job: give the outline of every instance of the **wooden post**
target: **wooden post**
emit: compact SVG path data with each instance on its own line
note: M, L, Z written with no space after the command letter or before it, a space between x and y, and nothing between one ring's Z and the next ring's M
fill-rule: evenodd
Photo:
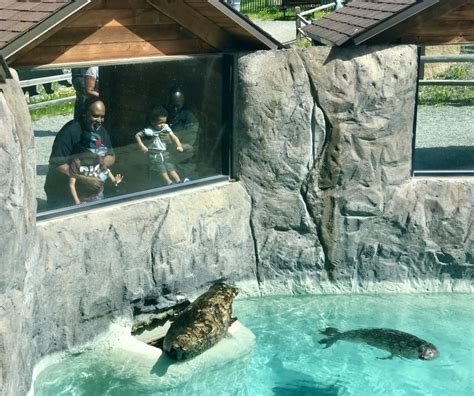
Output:
M424 80L425 68L425 64L421 62L421 56L425 55L426 51L426 50L425 46L421 46L420 48L419 55L420 53L419 63L420 61L419 70L419 80Z
M7 64L2 56L0 56L0 82L2 83L6 81L6 79L12 78L9 68Z
M301 9L298 5L296 8L295 6L296 24L296 39L300 39L301 37L300 30L299 30L301 27L301 21L298 14L301 12Z

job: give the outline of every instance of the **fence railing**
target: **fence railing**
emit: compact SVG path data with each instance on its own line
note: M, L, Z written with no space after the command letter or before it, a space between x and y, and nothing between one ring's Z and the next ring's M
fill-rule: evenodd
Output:
M296 32L297 38L305 37L306 35L301 28L306 25L311 24L311 21L305 18L305 16L321 11L331 9L336 7L336 2L324 2L328 4L321 5L315 8L314 8L301 12L298 8L296 16Z
M257 13L261 11L268 11L277 10L285 8L284 0L240 0L240 12L245 13ZM310 2L304 1L304 7L314 7L328 2L328 0L314 0L316 1ZM293 3L287 1L286 3ZM294 3L298 3L296 0Z
M420 62L423 66L426 63L446 63L469 62L474 62L474 54L460 54L456 55L424 55L420 56ZM435 80L419 80L419 86L474 86L474 80L457 80L453 79Z
M71 79L71 73L64 73L66 74L56 75L50 76L20 81L20 85L22 88L39 85L55 82L65 81ZM35 103L28 104L28 109L31 110L50 107L69 102L76 99L75 95L62 98L56 99Z

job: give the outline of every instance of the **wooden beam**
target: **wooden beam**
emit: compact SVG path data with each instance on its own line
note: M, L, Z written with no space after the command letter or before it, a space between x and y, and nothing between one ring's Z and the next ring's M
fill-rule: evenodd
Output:
M59 32L41 45L43 47L48 47L62 45L66 46L85 45L99 45L114 43L122 43L125 45L129 42L192 39L196 38L188 33L181 30L178 25L174 24L168 25L152 25L127 27L121 26L117 26L110 24L99 29L93 28L64 28Z
M96 63L104 60L123 59L176 55L209 53L214 50L206 43L197 38L181 40L143 41L125 43L106 43L99 45L84 45L68 46L46 47L40 46L31 50L26 58L20 58L16 60L16 65L23 67L27 66L31 67L48 64L52 65L61 64L73 64L81 62L85 62L89 64Z
M162 13L169 17L214 48L222 51L225 50L235 49L236 44L232 36L215 24L212 21L200 14L181 0L146 0L149 4Z
M3 83L7 80L7 79L12 78L9 68L7 64L1 55L0 56L0 82Z
M281 44L262 29L261 29L256 25L248 21L237 12L229 6L229 5L217 0L208 0L208 3L225 15L239 26L252 37L258 40L258 42L264 44L270 49L287 48Z

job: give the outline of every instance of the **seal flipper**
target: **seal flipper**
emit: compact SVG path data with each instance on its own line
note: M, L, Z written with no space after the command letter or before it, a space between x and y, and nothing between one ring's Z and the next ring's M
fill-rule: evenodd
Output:
M341 333L337 328L332 327L328 327L324 329L319 331L320 333L325 335L329 338L325 338L319 341L320 344L325 344L325 345L324 349L328 348L333 344L338 341L339 337L338 336L343 333Z
M319 341L319 344L323 344L325 345L323 349L329 348L329 347L335 343L338 339L337 337L332 337L328 338L325 338Z

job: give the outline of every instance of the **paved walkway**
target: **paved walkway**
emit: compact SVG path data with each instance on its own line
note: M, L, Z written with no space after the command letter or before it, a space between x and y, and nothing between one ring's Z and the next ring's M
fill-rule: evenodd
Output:
M285 43L296 39L296 21L273 21L251 20L261 28L266 31L276 39L282 43Z

